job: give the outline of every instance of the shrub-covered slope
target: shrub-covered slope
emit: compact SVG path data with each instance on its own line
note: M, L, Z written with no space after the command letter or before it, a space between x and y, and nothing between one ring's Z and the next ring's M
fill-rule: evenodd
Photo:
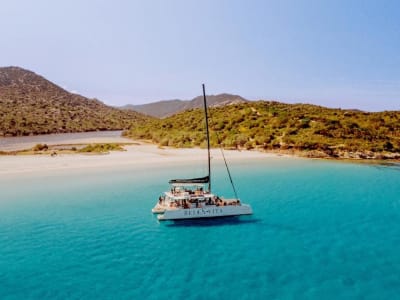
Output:
M0 136L15 136L37 134L72 132L80 132L98 130L109 130L126 129L148 117L133 111L122 110L110 107L95 99L90 99L69 92L52 83L44 78L30 71L17 67L5 67L0 69Z
M331 109L313 105L301 104L285 104L277 102L262 101L210 108L211 143L215 146L219 143L215 132L217 132L221 144L226 148L232 148L295 151L307 151L312 156L348 157L377 158L377 153L391 154L400 152L400 111L379 112L373 113L351 110ZM200 109L183 112L162 120L150 120L140 127L135 128L126 133L131 137L150 140L163 145L181 147L204 146L204 112Z

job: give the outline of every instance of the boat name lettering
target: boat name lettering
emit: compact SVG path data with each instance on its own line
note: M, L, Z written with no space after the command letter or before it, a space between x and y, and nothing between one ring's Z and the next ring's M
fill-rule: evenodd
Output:
M189 209L184 211L184 215L187 216L203 215L207 215L222 214L223 212L224 211L220 208L214 208L212 209Z

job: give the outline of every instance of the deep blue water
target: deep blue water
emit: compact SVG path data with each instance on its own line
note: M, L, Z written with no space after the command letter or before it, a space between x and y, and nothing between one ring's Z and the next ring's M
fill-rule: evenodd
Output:
M250 203L255 213L250 217L205 221L159 223L150 211L161 191L168 189L167 179L191 173L187 165L141 169L136 166L122 170L107 170L95 172L26 176L0 181L0 299L397 299L400 294L400 166L378 166L284 158L231 162L231 169L242 202ZM221 165L216 165L214 191L226 196L232 195Z

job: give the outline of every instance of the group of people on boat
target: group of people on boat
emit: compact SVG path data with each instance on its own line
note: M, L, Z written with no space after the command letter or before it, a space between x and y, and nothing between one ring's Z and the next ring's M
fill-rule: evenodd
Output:
M217 196L215 200L215 205L218 206L237 205L240 205L240 201L239 199L231 200L223 200Z
M195 207L196 208L201 208L208 205L223 206L235 205L240 205L240 199L230 200L221 199L220 197L216 196L208 198L202 201L200 201L197 199L190 199L174 200L168 203L165 203L165 197L160 195L159 200L159 204L162 205L170 205L168 206L172 208L172 207L181 208L187 209Z
M192 195L199 196L204 195L205 193L202 187L195 189L197 190L187 189L181 189L176 187L172 187L174 188L171 188L171 194L174 196L180 196L187 195L194 196Z

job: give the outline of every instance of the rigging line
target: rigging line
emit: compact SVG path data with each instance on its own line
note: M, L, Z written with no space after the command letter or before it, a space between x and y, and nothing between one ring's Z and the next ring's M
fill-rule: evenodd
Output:
M226 167L227 171L232 187L236 199L239 199L234 183L232 178L231 173L229 168L224 154L222 144L221 146L221 141L219 137L218 133L215 129L214 131L217 137L217 141L220 148L221 153ZM213 126L214 126L214 124L211 113L211 110L207 108L209 116L209 120L210 119Z

